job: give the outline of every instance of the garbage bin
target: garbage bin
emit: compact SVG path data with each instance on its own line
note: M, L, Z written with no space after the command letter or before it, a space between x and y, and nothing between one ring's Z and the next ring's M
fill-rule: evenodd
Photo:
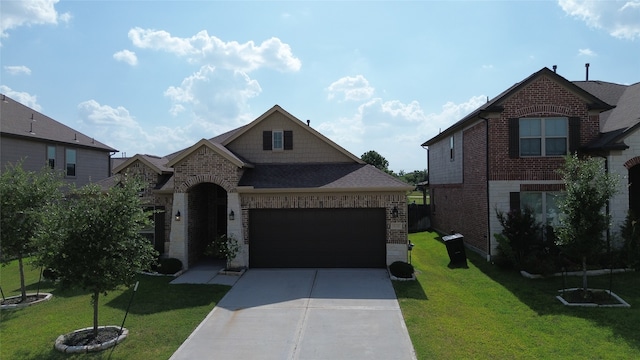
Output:
M463 235L456 233L448 236L443 236L442 239L445 243L450 260L449 267L467 267L467 262Z

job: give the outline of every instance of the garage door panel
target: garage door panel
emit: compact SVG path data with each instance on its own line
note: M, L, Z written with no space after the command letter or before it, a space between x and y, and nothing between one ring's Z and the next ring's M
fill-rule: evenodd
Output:
M249 213L250 267L384 267L386 262L386 218L384 209L255 209Z

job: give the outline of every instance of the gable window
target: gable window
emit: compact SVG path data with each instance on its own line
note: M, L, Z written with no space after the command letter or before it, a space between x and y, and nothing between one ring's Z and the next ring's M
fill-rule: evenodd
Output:
M55 169L56 148L55 146L47 146L47 164L50 169Z
M291 150L293 149L293 131L289 130L274 130L272 131L263 131L263 150L270 150L274 151Z
M450 139L450 161L454 161L455 157L454 156L455 152L454 151L454 136L451 136Z
M74 149L66 149L65 152L66 176L73 177L77 176L76 175L76 150Z
M281 130L274 130L272 133L272 150L283 150L284 144L283 135L283 131Z
M568 123L567 118L521 118L519 122L520 156L559 156L566 155L568 150Z

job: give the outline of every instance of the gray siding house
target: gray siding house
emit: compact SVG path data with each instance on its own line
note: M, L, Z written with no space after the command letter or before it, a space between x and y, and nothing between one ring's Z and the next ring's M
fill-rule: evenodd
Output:
M0 173L9 163L14 164L22 160L24 170L37 171L46 166L64 172L64 180L69 183L73 183L80 186L99 181L111 176L111 155L117 151L109 146L96 140L57 121L6 96L1 93L0 108Z

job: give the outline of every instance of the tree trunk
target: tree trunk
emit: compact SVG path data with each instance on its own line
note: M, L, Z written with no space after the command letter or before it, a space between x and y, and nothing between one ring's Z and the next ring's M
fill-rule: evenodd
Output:
M586 296L588 288L587 281L587 265L586 256L584 256L582 257L583 275L583 289L585 296Z
M19 269L20 278L21 290L21 302L26 302L27 297L26 296L25 276L24 275L23 262L22 255L20 254L18 255Z
M93 334L94 338L97 338L98 334L98 314L99 294L100 294L98 290L94 290L94 294L92 296L93 310Z

